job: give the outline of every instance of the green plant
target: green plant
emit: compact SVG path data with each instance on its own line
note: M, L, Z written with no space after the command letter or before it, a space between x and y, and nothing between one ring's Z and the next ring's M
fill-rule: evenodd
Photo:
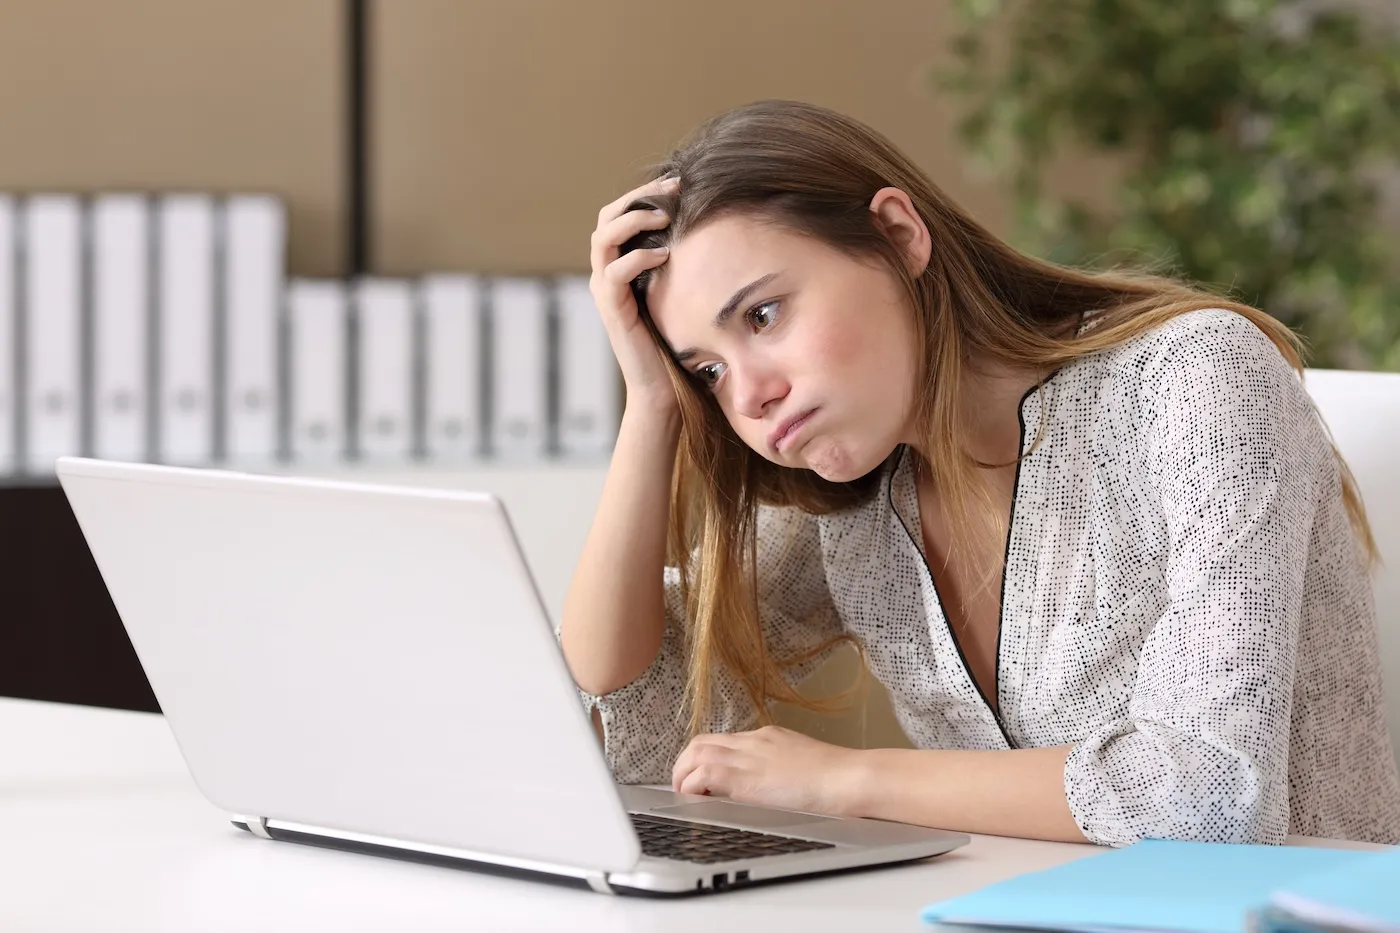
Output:
M968 104L959 130L983 165L1015 180L1018 246L1053 259L1092 266L1144 260L1259 306L1299 330L1312 346L1311 365L1400 369L1400 250L1379 221L1377 178L1395 169L1400 147L1400 39L1353 10L1278 0L959 0L960 27L953 40L954 64L938 78ZM1043 181L1052 156L1107 151L1124 172L1105 208L1047 195Z

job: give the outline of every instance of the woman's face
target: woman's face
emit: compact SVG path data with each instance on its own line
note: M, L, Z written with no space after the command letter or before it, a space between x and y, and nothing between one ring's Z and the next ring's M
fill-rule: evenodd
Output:
M896 277L884 267L852 258L813 239L751 217L732 215L713 220L672 245L670 257L650 286L648 304L654 322L674 356L702 391L712 392L736 433L748 446L776 464L811 470L833 483L856 479L877 467L908 434L917 370L913 314Z

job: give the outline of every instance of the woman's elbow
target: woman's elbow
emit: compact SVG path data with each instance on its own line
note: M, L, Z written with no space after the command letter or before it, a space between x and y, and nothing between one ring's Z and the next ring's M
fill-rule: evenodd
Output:
M1241 753L1226 754L1217 747L1204 754L1198 745L1190 755L1162 755L1151 765L1141 759L1132 768L1121 768L1107 781L1091 782L1070 800L1081 805L1075 816L1090 840L1102 845L1125 846L1144 839L1243 844L1282 844L1288 835L1289 801L1286 778ZM1081 791L1093 788L1101 791L1092 797Z

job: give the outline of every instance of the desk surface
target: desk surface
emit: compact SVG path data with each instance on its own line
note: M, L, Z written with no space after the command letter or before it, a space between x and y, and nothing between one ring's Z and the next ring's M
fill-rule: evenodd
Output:
M156 715L0 699L0 929L19 931L259 931L524 930L563 927L584 933L604 930L727 933L784 930L918 931L918 911L927 902L967 892L1019 873L1051 867L1099 851L1091 847L978 836L964 849L921 864L672 901L616 898L547 885L256 839L230 826L225 815L199 796L162 718Z

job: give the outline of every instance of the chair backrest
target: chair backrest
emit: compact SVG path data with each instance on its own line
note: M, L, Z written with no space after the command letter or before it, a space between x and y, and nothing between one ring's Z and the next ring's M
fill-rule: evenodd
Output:
M1303 381L1331 432L1338 448L1357 481L1383 562L1373 579L1385 687L1387 695L1387 717L1394 748L1400 763L1400 374L1307 369Z

